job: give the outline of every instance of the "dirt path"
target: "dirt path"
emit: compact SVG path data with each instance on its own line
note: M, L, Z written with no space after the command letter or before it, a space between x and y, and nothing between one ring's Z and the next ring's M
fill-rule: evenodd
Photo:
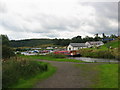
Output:
M95 78L93 77L96 77L98 73L99 72L93 69L94 70L90 70L90 68L94 67L94 66L98 64L88 64L89 68L90 67L89 70L86 70L82 68L80 68L74 65L78 64L76 63L69 63L61 62L63 63L59 62L51 61L45 61L44 59L44 62L48 62L52 64L53 66L57 67L57 70L55 74L49 78L38 83L37 84L35 87L36 88L91 88L89 87L95 83L96 82L91 81Z

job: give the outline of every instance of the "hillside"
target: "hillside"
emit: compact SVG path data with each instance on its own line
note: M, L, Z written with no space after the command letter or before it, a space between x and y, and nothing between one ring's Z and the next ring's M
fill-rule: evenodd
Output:
M52 39L28 39L24 40L12 40L10 41L10 45L13 47L33 47L46 44L53 44L53 43Z
M109 47L113 48L117 48L120 47L120 40L116 39L118 40L114 40L107 43L100 47L102 49L107 49Z
M100 58L105 58L112 59L110 58L116 59L120 58L120 52L118 52L118 48L120 48L120 40L116 39L116 40L111 41L98 48L87 48L81 49L79 50L80 54L84 57Z

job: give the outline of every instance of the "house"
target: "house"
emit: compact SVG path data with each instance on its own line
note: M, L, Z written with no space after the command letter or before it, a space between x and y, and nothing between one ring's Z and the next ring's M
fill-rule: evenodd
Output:
M73 50L77 50L82 48L86 48L88 47L84 44L86 43L70 43L67 48L68 51Z
M48 47L45 49L53 49L53 47Z
M88 47L92 47L96 46L97 47L105 44L101 41L89 41L84 44Z
M30 48L34 50L36 49L37 50L42 49L40 48Z

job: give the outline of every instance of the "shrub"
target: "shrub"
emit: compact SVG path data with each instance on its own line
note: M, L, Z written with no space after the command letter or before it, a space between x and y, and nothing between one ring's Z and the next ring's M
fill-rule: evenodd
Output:
M55 54L51 53L53 54L48 54L48 56L55 58L66 58L66 55L60 54Z
M102 51L99 51L95 54L98 54L98 58L107 58L112 59L110 58L115 58L111 53L110 51L106 50Z
M115 48L111 50L111 54L114 56L115 56L116 59L120 59L120 53L119 48Z
M109 58L107 59L115 58L115 57L112 53L111 51L105 50L97 50L93 49L95 50L87 49L81 49L80 52L80 54L84 57L98 58Z
M0 50L2 47L2 59L6 59L11 57L15 55L13 51L10 46L9 40L7 36L8 35L0 35L0 48L1 46Z
M2 58L5 59L9 58L13 56L15 56L15 55L12 49L11 48L4 45L2 47Z
M8 60L4 62L3 63L2 67L3 65L2 75L3 73L2 82L3 80L2 85L3 88L7 88L16 83L21 79L27 79L31 77L32 76L36 75L37 73L41 73L45 71L47 71L48 67L47 69L47 64L42 62L40 62L38 63L37 61L22 59L22 58L17 60L13 59L15 60Z

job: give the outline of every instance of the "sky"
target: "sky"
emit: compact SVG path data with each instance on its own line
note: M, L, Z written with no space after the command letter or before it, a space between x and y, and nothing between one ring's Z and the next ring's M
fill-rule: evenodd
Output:
M111 2L101 2L95 1L91 2L85 1L87 2L83 2L80 0L0 0L0 34L6 34L9 38L11 40L29 39L34 38L65 38L65 39L74 37L79 35L83 37L88 36L95 36L93 35L97 33L100 34L104 33L107 35L114 34L118 34L118 5L117 0L113 0L115 1L111 0Z

